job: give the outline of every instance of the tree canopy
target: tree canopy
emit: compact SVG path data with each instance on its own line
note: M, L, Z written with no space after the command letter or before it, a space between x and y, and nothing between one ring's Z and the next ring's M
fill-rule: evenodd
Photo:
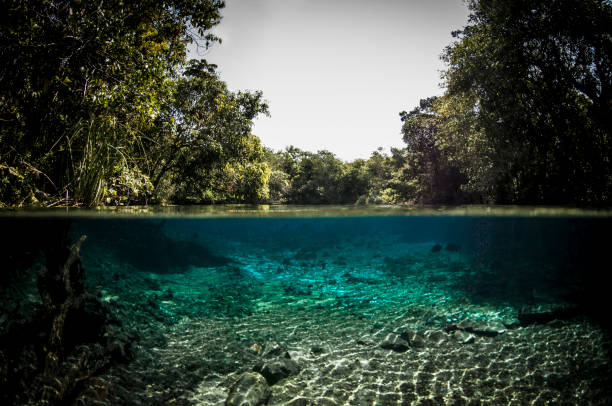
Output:
M202 61L187 62L187 46L196 40L198 46L207 47L219 40L208 31L220 21L223 0L118 1L8 1L2 2L0 96L0 200L11 205L43 204L51 205L61 201L69 204L130 203L168 198L182 200L235 199L263 197L267 172L261 167L259 142L250 133L252 118L268 111L260 93L230 92L215 72L215 66ZM223 176L233 177L235 185L224 192L215 182ZM182 175L183 186L165 187Z
M470 125L455 129L447 128L441 138L456 144L463 155L471 161L465 168L469 177L470 187L487 201L507 203L603 204L610 201L612 183L610 134L612 129L612 38L609 28L612 24L612 6L608 1L592 0L529 2L525 1L472 0L469 4L471 12L468 26L454 34L458 41L446 48L443 57L449 66L445 74L447 90L444 103L448 121L469 121ZM481 168L469 168L476 163L480 163Z

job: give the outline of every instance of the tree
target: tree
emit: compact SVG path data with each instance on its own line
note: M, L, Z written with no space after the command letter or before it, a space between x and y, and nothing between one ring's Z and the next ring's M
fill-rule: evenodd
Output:
M256 197L265 198L269 170L263 162L263 152L258 138L251 134L253 119L260 114L268 114L268 106L262 99L262 92L230 92L227 87L214 72L214 68L202 61L190 61L183 76L177 80L173 94L163 106L145 142L148 154L150 177L160 199L181 202L188 202L257 200ZM253 188L247 192L246 185Z
M454 34L459 40L447 48L443 56L449 67L445 76L448 88L447 97L454 102L472 100L472 108L458 110L475 112L476 120L472 137L483 160L483 169L471 171L471 181L498 203L606 204L611 199L612 179L610 134L612 130L612 38L608 32L612 22L612 5L606 1L591 0L534 2L526 1L473 0L469 4L471 12L468 26Z
M324 204L339 203L340 199L339 192L339 186L343 171L343 163L333 153L323 150L316 153L305 152L301 152L295 175L291 181L291 189L288 196L288 201L292 203L307 204Z
M187 44L195 38L201 39L206 47L217 39L207 31L220 21L221 0L175 0L126 2L119 0L99 1L8 1L1 5L0 53L3 63L0 73L0 171L2 182L2 200L16 205L69 198L78 203L94 204L100 200L106 187L127 174L142 172L137 163L145 152L141 149L142 134L159 114L162 105L172 92L185 60ZM91 175L92 179L83 179L82 172Z
M406 144L405 162L402 169L401 176L410 187L411 198L420 203L437 204L449 204L462 203L466 199L460 187L466 182L465 176L452 160L451 156L454 151L453 145L446 136L443 125L447 118L440 114L440 98L432 97L420 101L420 105L409 113L401 112L400 117L403 122L402 131L403 139Z

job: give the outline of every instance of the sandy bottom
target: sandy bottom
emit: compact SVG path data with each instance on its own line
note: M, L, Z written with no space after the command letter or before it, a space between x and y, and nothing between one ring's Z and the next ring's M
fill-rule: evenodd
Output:
M528 298L532 305L551 306L550 294L519 291L499 296L506 284L490 283L486 272L475 275L471 264L458 252L430 253L431 244L388 247L389 251L373 255L356 247L338 246L334 250L311 252L277 252L229 247L237 264L218 268L193 268L182 274L159 275L127 269L108 260L90 266L90 279L125 324L139 335L132 348L135 355L132 363L113 367L102 376L91 379L78 404L180 405L224 405L229 389L240 374L271 358L265 352L276 347L296 361L300 371L272 384L269 405L441 405L612 404L611 342L609 334L583 317L522 326L517 319L519 305ZM474 335L464 341L453 331L462 320L494 322L505 327L498 334ZM384 342L403 337L409 345L402 351L380 347Z

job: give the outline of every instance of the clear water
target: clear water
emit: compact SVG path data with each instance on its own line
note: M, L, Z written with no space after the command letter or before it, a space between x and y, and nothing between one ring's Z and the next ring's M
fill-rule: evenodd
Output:
M86 366L87 376L67 391L73 404L146 404L221 405L244 389L236 385L245 372L258 371L267 379L266 404L321 405L480 404L612 404L608 286L611 215L605 212L536 208L473 208L416 210L404 208L229 207L216 209L130 209L117 212L73 211L50 217L48 212L28 212L0 217L0 225L18 237L6 242L14 253L29 242L33 247L54 243L54 231L69 224L72 242L87 234L79 256L87 273L86 288L115 320L101 335L81 333L87 322L66 322L65 341L75 332L74 345L63 343L59 380L70 383L70 368L80 364L72 358L81 346L99 342L101 360L109 348L124 355L105 359L101 368ZM35 272L46 263L41 259L24 271L4 270L3 293L2 335L14 334L15 319L34 320L42 307ZM4 385L9 385L11 372L32 378L45 367L39 356L14 355L24 349L4 338L1 359ZM38 395L5 396L26 404ZM15 363L33 362L32 371L22 372ZM43 348L48 338L41 327Z

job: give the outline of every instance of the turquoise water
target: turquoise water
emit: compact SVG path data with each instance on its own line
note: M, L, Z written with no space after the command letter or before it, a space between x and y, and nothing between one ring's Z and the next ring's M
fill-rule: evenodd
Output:
M156 404L207 405L239 404L342 405L459 404L612 404L608 275L611 218L607 213L556 209L473 208L414 210L407 208L246 208L241 206L218 209L130 209L117 212L28 212L1 216L5 239L3 255L8 258L2 278L2 300L0 372L3 404L36 404L42 397L50 404ZM64 280L39 271L43 268L61 273L69 252L65 247L85 235L79 254L83 266L70 268L71 294L67 294ZM62 328L59 343L51 338L59 319ZM49 351L58 356L56 363L47 360Z

